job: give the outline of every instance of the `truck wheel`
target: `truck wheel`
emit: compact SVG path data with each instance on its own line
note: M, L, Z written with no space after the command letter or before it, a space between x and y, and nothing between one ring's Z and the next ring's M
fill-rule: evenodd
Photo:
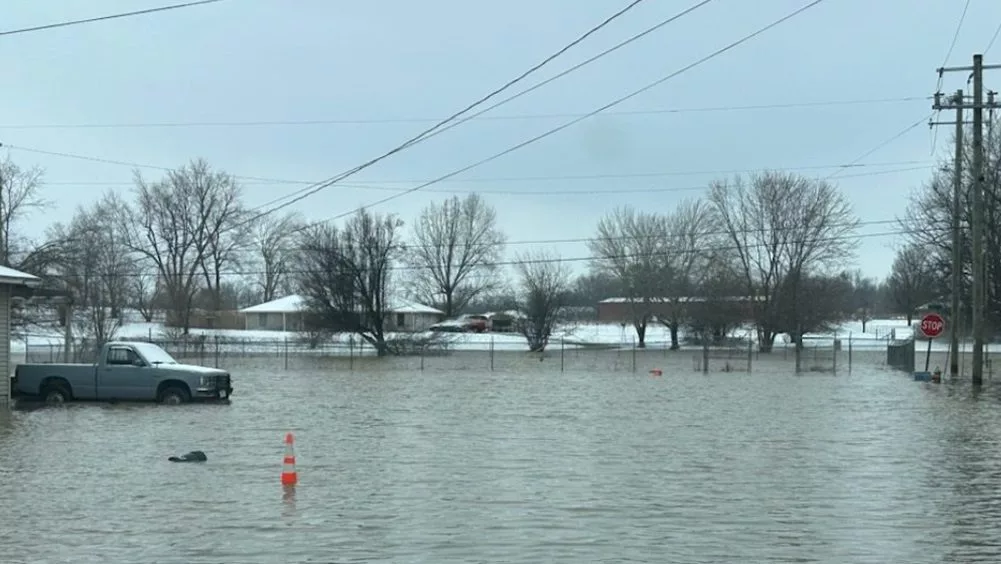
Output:
M160 403L167 405L179 405L190 401L190 394L185 389L178 387L172 386L164 389L160 394L159 399Z
M71 400L71 394L67 387L62 383L54 382L46 385L41 394L43 399L46 404L63 404Z

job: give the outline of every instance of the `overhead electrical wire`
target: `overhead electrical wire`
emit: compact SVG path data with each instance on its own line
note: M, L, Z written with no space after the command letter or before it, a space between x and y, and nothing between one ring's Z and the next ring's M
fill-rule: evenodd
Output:
M549 190L498 190L494 189L458 190L439 189L433 190L427 190L423 193L440 194L466 194L524 196L558 196L581 195L613 195L636 194L671 193L698 191L705 191L710 187L705 184L700 185L679 187L656 187L634 188ZM936 165L923 166L841 175L841 179L878 176L933 169ZM383 186L368 185L350 186L355 189L403 192L407 188L395 188ZM757 172L761 170L779 171L796 169L754 169L746 172ZM321 220L320 223L329 220ZM269 205L266 203L261 206Z
M557 238L553 239L534 239L507 241L484 245L483 243L446 245L426 245L401 243L399 247L407 249L439 249L449 247L458 249L470 247L500 247L528 245L587 243L598 238L592 237ZM849 228L892 225L900 225L900 219L890 219L842 222L828 225L832 228ZM771 232L780 233L798 230L802 227L780 227L736 230L740 234L751 234ZM659 239L660 235L637 236L633 235L607 237L599 237L603 240L628 241L654 239ZM716 229L699 232L699 237L722 236L727 236L732 232L724 229ZM281 250L290 251L305 251L303 247L286 247Z
M916 229L899 229L880 232L837 236L820 237L788 241L793 244L848 242L865 240L874 238L927 232L936 230L936 227ZM483 265L495 267L525 264L568 263L587 262L598 260L593 256L577 256L554 258L492 261ZM624 258L643 258L684 254L673 251L652 253L632 253L605 257L605 259ZM112 279L145 276L141 273L88 273L93 278ZM268 274L260 270L220 271L219 276L246 276ZM417 271L433 268L429 266L411 265L392 265L386 268L391 271ZM717 252L739 250L735 245L720 245L700 248L697 252ZM745 245L740 248L746 249L770 246L771 242ZM292 275L313 272L307 269L292 269L284 273ZM72 275L52 274L45 277L56 279L74 278ZM948 230L948 227L937 228L944 232Z
M972 0L966 0L958 22L954 34L942 63L941 67L946 67L956 45L962 29L971 1ZM942 72L940 72L936 88L938 92L941 88L944 76Z
M407 190L365 205L353 210L336 215L321 222L336 220L353 214L360 210L383 204L468 171L530 145L566 129L586 119L631 99L708 61L744 43L819 4L825 0L813 0L812 2L753 32L643 87L604 105L581 116L506 149L500 152ZM275 212L299 201L317 192L328 185L322 185L252 217L250 221Z
M829 180L839 175L843 171L883 148L887 146L901 138L905 135L919 126L925 124L928 119L932 117L935 113L931 113L903 129L860 155L852 161L850 161L846 167L835 171L824 179Z
M449 125L448 122L452 121L473 107L485 101L492 95L470 106L461 112L440 123L385 154L332 177L312 187L307 187L288 196L294 198L288 203L271 210L267 210L256 215L247 221L253 221L308 197L323 190L416 143L430 138L437 134L452 128L486 112L509 102L580 68L595 61L619 48L624 46L655 30L676 20L711 2L713 0L702 0L702 1L642 32L633 36L618 44L562 72L523 91L502 100L474 114ZM814 0L819 2L824 0Z
M494 183L608 179L735 174L767 170L788 171L856 168L889 167L909 165L923 165L899 170L903 172L933 166L926 161L911 160L863 163L858 159L852 162L820 165L788 166L777 167L766 166L744 169L729 169L627 173L608 173L539 176L454 178L438 181L456 183ZM4 144L2 147L7 149L134 168L168 171L176 170L166 166L111 159ZM360 180L354 183L339 185L350 188L401 191L406 189L381 186L381 184L399 184L426 183L427 179L413 179L399 180L382 179L378 180ZM233 179L242 180L241 184L286 185L314 185L317 181L237 175L231 175ZM114 182L57 180L44 182L48 185L104 186L132 186L135 182ZM426 192L451 192L446 190L430 190ZM457 193L467 193L473 190L464 190ZM893 171L880 171L887 174ZM288 196L282 196L278 201ZM256 208L267 206L263 204Z
M985 56L989 53L1001 33L1001 23L999 23L992 36L987 46L983 52Z
M0 130L85 129L219 127L313 126L318 125L366 125L437 122L443 118L414 117L410 118L357 119L262 120L252 121L218 121L106 123L54 124L0 124ZM932 100L933 96L904 96L890 98L856 99L722 106L613 111L603 112L603 116L657 115L783 109L857 105L890 104ZM469 121L516 121L569 118L579 117L582 113L538 113L489 116L480 115L468 117Z
M66 21L24 28L0 31L0 36L6 36L52 29L71 26L149 14L216 3L224 0L200 0L185 3L127 12L76 20Z

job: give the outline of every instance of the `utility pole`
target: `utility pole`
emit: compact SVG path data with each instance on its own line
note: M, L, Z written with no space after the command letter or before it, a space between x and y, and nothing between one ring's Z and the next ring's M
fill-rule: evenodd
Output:
M960 196L962 189L964 126L964 97L963 90L959 88L953 96L944 103L939 92L935 96L934 109L938 110L951 107L956 111L955 122L930 122L929 126L940 125L955 125L955 153L953 169L953 186L951 222L952 237L951 242L951 278L950 331L950 346L949 351L950 373L952 378L958 377L959 369L958 357L959 353L960 309L961 311L960 299L962 266L960 249L961 243L960 233L961 217Z
M940 76L946 72L972 71L973 93L973 102L969 105L961 98L956 107L959 112L969 107L973 112L973 154L972 158L973 174L973 184L971 197L972 211L972 332L973 336L972 375L972 382L976 387L983 384L985 290L984 221L985 221L983 195L984 185L983 163L984 159L983 142L983 111L985 107L994 108L999 107L991 95L986 105L983 99L983 71L987 69L1000 69L1001 65L983 65L983 54L974 54L972 67L954 67L937 69ZM953 259L955 262L957 246L955 242L956 216L953 220L954 238ZM940 96L936 93L934 109L941 109ZM954 366L951 362L950 372Z

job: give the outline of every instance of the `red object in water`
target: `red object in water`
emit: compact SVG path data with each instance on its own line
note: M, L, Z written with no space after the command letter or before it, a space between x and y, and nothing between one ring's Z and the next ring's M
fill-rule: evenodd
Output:
M294 444L294 438L291 432L286 434L285 441L285 453L283 461L283 467L281 477L281 484L284 486L295 486L297 483L297 473L295 465Z

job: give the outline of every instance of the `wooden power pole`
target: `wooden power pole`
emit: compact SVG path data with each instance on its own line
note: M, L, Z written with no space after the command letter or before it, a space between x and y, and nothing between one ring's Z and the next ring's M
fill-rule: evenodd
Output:
M985 220L983 196L984 184L983 109L999 107L991 97L985 105L983 98L983 71L987 69L999 69L1001 65L983 65L983 54L974 54L972 67L945 67L938 69L940 76L946 72L972 72L973 94L972 104L968 104L962 97L953 106L960 112L964 109L971 109L973 113L973 151L972 160L973 184L971 196L972 218L972 330L973 338L972 373L972 383L977 386L982 385L984 360L983 355L984 350L985 276L984 236ZM956 219L958 215L954 208L953 229L953 260L956 261L956 253L958 246L955 241L957 236ZM935 102L935 109L942 109L940 96L936 93ZM953 269L955 273L958 265L954 262ZM954 365L950 362L950 372ZM956 284L954 275L952 284ZM954 193L954 207L956 198Z
M936 110L951 107L957 112L953 122L931 122L930 125L955 125L955 153L953 169L953 185L951 221L951 296L949 327L950 331L949 366L951 378L958 378L959 366L958 357L960 349L959 342L961 299L960 301L962 264L961 259L961 199L963 172L964 114L964 99L963 90L959 89L950 99L943 101L940 94L936 93L934 106Z

